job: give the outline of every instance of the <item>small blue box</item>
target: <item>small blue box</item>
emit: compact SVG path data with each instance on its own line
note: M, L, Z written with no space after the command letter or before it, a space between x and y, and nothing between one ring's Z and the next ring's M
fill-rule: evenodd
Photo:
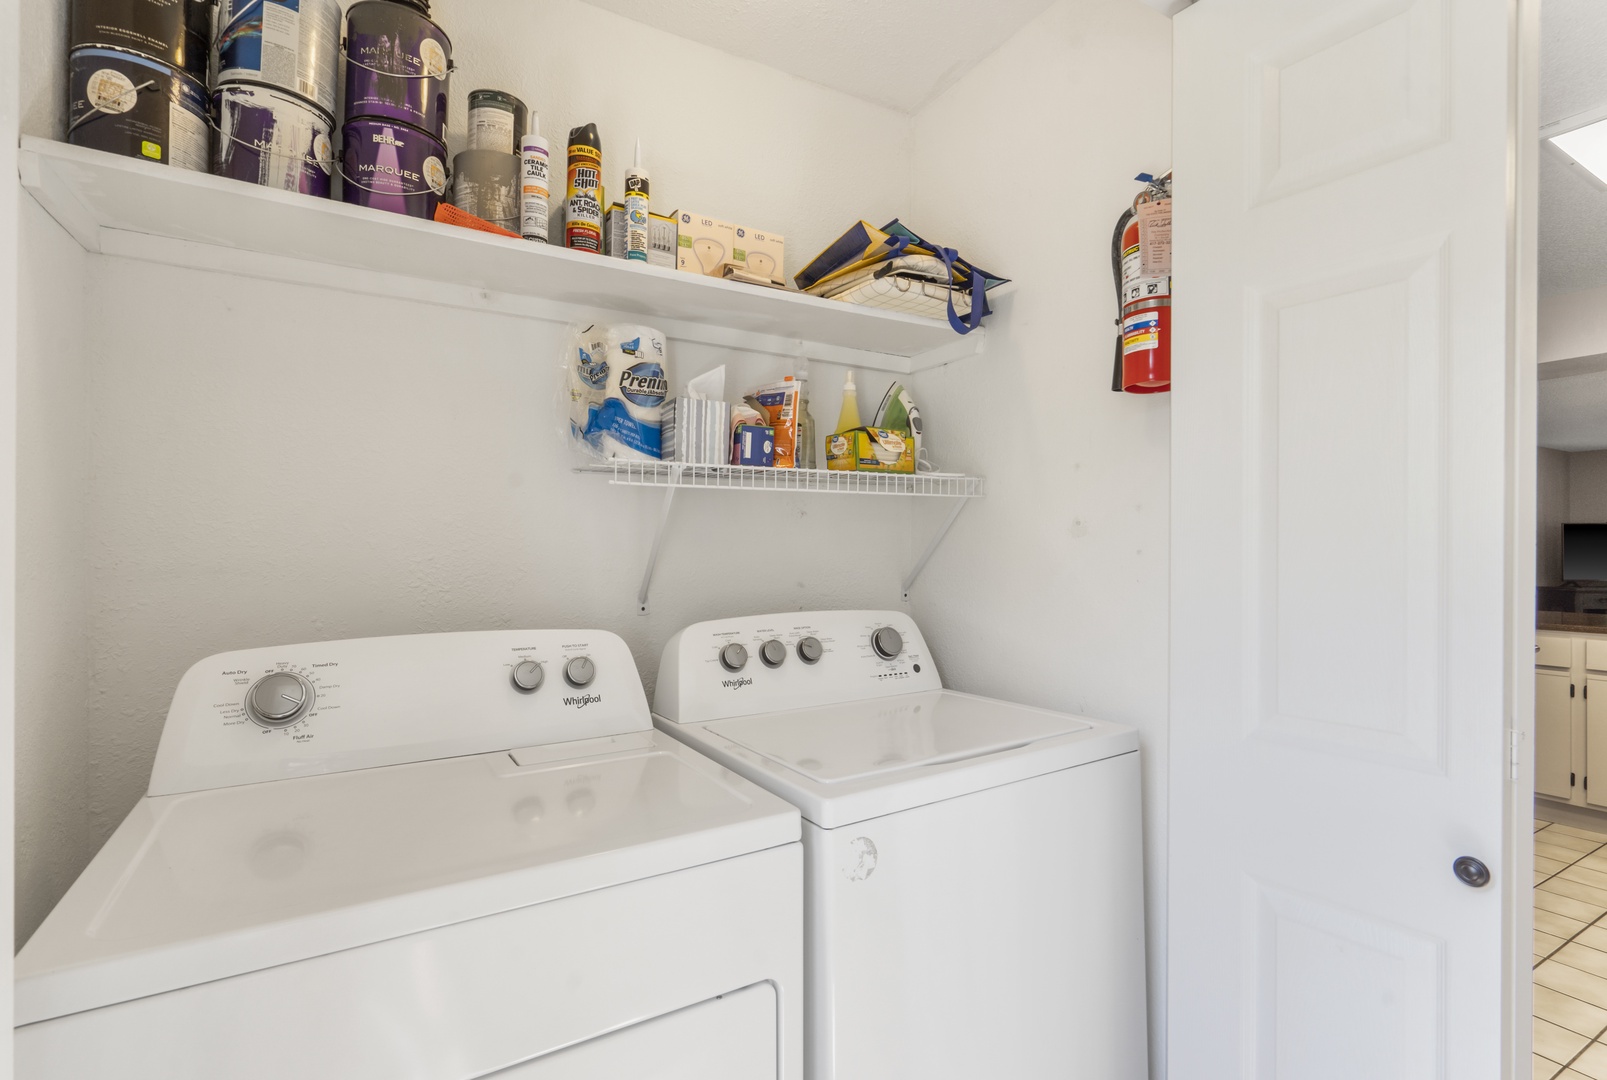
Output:
M732 464L743 466L774 467L774 427L744 424L735 428L733 434Z

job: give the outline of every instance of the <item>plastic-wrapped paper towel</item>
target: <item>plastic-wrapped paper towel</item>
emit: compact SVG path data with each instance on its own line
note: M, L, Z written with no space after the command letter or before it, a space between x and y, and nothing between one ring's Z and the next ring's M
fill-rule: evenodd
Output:
M608 369L608 327L594 325L576 332L571 343L572 353L566 366L569 384L569 414L571 437L577 441L588 442L594 438L597 416L605 400Z
M668 390L666 344L661 332L645 326L616 326L608 329L606 336L607 389L605 398L591 425L603 457L608 460L659 460L662 455L662 413Z

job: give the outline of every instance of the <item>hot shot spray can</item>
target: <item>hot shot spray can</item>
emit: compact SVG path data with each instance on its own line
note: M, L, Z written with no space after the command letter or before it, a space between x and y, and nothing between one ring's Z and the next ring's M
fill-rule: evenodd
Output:
M604 193L602 183L602 153L600 139L594 122L571 130L569 141L565 233L565 246L572 249L602 254Z

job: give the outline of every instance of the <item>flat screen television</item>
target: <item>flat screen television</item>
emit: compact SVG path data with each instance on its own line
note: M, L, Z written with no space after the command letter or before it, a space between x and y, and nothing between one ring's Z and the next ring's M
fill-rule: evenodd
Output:
M1563 580L1568 581L1607 581L1607 524L1563 524Z

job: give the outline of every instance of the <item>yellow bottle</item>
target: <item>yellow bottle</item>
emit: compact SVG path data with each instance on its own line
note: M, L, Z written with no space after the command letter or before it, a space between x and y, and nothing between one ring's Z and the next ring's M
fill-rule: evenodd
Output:
M857 400L857 392L854 382L853 372L849 370L843 390L842 402L837 425L833 432L838 434L856 429L862 426Z

